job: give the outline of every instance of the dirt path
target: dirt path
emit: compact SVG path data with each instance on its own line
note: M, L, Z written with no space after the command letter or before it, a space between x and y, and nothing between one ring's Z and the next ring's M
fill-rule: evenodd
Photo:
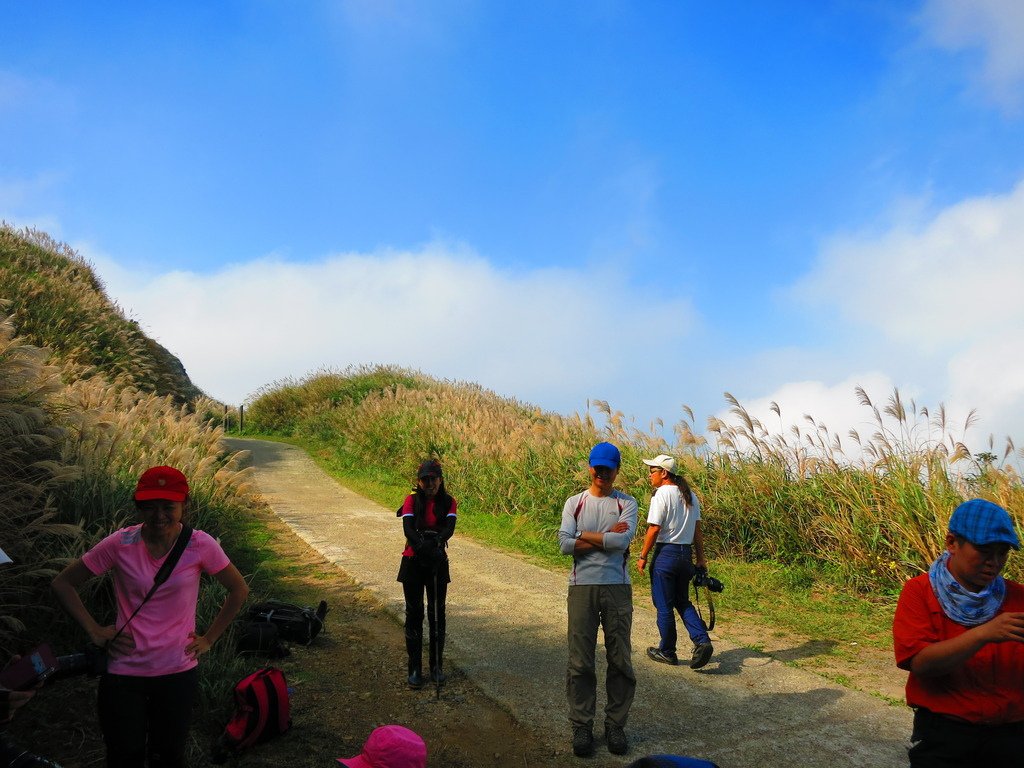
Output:
M819 676L716 637L716 652L712 663L698 672L652 664L642 652L655 635L653 608L637 600L634 622L634 661L639 685L629 724L630 754L625 758L611 757L601 745L590 765L617 766L648 753L686 754L713 760L726 768L757 768L774 764L815 768L904 766L911 717L908 709L888 705L877 698L829 683ZM456 667L555 753L565 752L569 733L564 703L566 577L484 547L456 534L451 546L452 582L449 592L448 667ZM404 538L393 512L338 485L297 448L280 443L230 439L232 449L252 451L257 483L269 505L298 535L363 586L378 594L385 606L399 616L404 611L400 586L394 579ZM598 725L604 702L599 698Z

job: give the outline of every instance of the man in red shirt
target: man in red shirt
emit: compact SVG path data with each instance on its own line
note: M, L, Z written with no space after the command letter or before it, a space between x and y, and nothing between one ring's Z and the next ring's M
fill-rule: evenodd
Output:
M995 767L1024 765L1024 586L1001 577L1011 547L1019 550L1020 544L1012 519L1005 509L980 498L960 504L951 516L945 550L927 572L908 581L900 594L893 625L896 665L910 672L906 688L906 701L915 711L912 743L909 752L912 768L954 768L981 765Z

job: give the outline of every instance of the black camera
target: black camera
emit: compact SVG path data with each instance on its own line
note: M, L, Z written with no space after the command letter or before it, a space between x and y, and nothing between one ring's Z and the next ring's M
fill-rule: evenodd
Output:
M101 675L107 672L107 666L108 658L106 649L89 645L82 651L57 657L57 669L48 679L53 680L83 675L93 677Z
M714 577L709 575L706 568L699 567L695 569L695 574L693 580L694 587L703 587L712 592L719 593L724 590L724 585L721 581Z

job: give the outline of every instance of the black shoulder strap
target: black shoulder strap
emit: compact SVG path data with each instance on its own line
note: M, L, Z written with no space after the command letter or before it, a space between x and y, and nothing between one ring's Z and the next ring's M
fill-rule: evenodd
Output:
M184 550L187 546L191 538L194 529L187 525L183 525L178 537L175 543L161 567L158 571L154 578L154 584L144 599L143 603L151 597L156 588L165 582L169 577L176 566Z
M158 587L168 579L188 544L194 529L187 525L183 525L178 537L164 562L155 575L153 584L139 605L118 631L115 636L110 642L117 639L143 606L152 596Z

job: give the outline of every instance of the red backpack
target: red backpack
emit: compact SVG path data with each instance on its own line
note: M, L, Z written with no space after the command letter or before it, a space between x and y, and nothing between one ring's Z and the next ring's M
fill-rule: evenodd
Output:
M230 755L239 753L245 748L284 733L291 727L289 693L284 673L276 667L267 667L256 671L239 681L234 687L235 712L213 749L212 759L216 763L224 762Z

